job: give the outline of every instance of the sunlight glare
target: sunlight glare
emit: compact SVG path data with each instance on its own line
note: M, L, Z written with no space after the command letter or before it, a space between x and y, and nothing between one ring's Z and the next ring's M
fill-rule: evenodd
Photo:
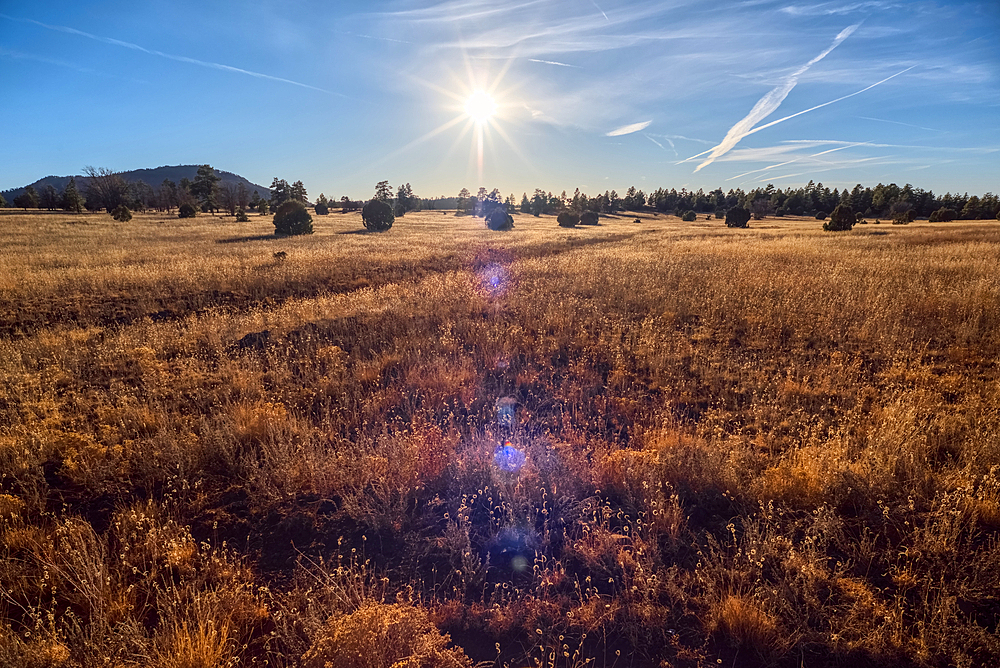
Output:
M489 94L482 90L478 90L471 95L466 102L465 109L466 114L478 123L483 124L493 116L497 109L497 104Z

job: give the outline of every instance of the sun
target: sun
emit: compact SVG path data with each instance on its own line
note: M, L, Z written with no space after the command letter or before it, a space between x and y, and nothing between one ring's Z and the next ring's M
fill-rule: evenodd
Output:
M483 124L490 120L497 111L497 104L489 94L481 90L477 90L466 100L465 109L466 114L478 124Z

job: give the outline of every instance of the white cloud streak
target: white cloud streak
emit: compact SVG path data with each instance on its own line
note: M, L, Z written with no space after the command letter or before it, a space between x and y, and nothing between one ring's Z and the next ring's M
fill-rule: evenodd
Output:
M532 58L528 58L527 61L538 63L551 65L570 68L583 69L579 66L573 65L556 61L538 59Z
M218 63L200 60L184 56L175 55L152 49L148 49L136 44L112 38L91 34L71 27L47 24L31 19L13 17L0 13L0 18L32 24L54 31L81 36L96 41L148 54L175 61L223 71L231 72L262 79L284 83L340 97L348 98L348 96L300 82Z
M614 137L626 135L638 132L643 130L651 124L652 120L643 122L636 123L620 127L605 134L605 136Z
M779 85L762 97L747 115L730 129L723 141L709 152L709 157L696 167L695 172L699 171L730 150L743 138L748 135L755 124L775 111L780 105L798 82L799 77L807 71L810 67L823 59L858 28L861 24L856 24L846 28L839 33L828 48L791 74Z

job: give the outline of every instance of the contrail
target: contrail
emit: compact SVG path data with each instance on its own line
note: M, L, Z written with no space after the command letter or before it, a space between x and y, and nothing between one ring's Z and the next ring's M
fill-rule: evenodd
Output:
M742 136L747 136L768 128L785 121L798 116L860 94L907 72L915 68L916 64L873 84L861 90L821 104L771 122L748 131Z
M781 84L762 97L752 109L749 114L731 128L721 143L711 150L708 158L698 165L694 172L699 171L730 150L744 137L748 134L755 124L775 111L795 86L800 76L806 72L810 67L821 60L856 30L861 24L856 24L846 28L839 33L828 48L794 72Z
M543 64L547 64L557 66L573 68L582 69L580 66L573 65L555 61L537 59L531 58L526 59L530 62L534 62Z
M0 13L0 18L34 24L47 29L82 36L97 41L134 50L172 60L219 70L233 72L250 76L289 84L333 95L350 99L345 95L289 79L278 77L218 63L203 61L184 56L180 56L146 48L136 44L115 39L96 35L79 30L70 27L46 24L32 19L19 18Z
M605 136L612 137L625 135L641 131L647 127L652 123L652 120L648 121L627 125L608 132Z
M606 20L606 21L610 22L610 20L607 15L601 7L597 4L595 0L592 0L593 5L599 10Z
M661 143L648 134L644 134L644 136L663 150L667 150ZM668 138L663 137L670 145L676 157L678 155L674 143Z

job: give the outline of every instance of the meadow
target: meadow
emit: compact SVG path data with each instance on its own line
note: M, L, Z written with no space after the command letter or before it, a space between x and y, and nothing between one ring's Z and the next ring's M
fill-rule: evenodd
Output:
M274 239L270 215L239 223L226 217L138 214L124 225L106 215L0 211L0 666L193 668L231 666L377 667L484 666L980 666L1000 664L1000 273L1000 226L995 221L862 225L843 233L823 233L819 220L775 217L730 230L720 221L647 214L604 217L598 227L558 228L554 217L516 215L513 232L488 232L480 219L433 211L409 213L384 234L364 234L359 213L315 216L313 236Z

